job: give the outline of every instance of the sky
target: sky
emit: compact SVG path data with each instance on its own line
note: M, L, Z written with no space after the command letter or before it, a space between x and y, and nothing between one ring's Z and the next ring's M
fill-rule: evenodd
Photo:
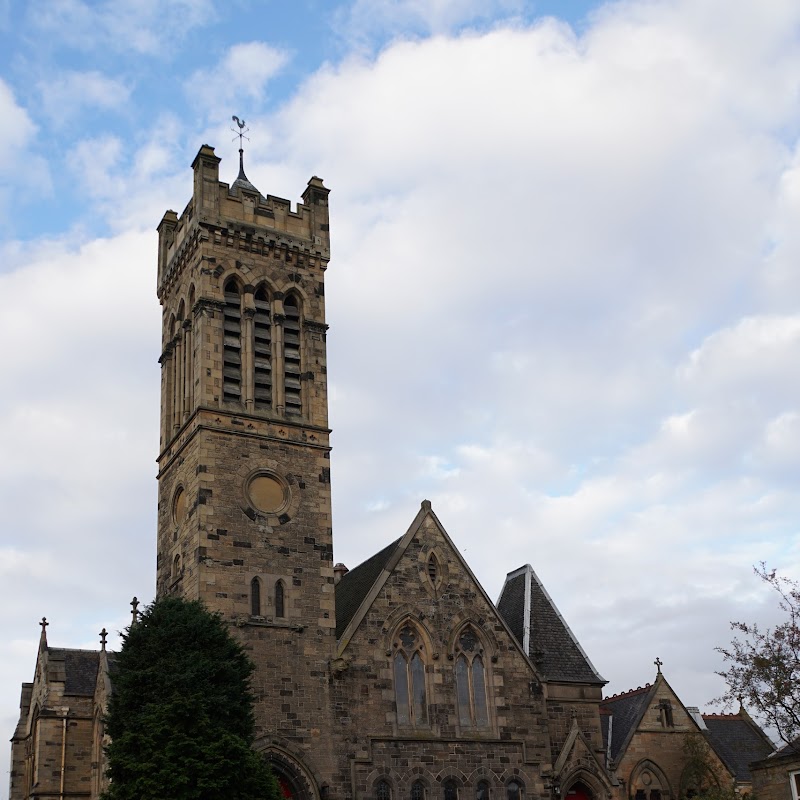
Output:
M498 598L506 573L530 562L613 694L654 680L656 656L683 702L711 711L724 688L718 647L731 641L730 620L776 623L777 600L752 571L759 562L800 579L800 261L800 5L794 0L626 0L608 3L505 0L238 0L0 1L0 515L0 727L10 739L18 716L20 683L32 679L42 615L52 646L95 648L103 626L116 635L129 622L131 596L150 601L154 593L160 330L156 283L156 226L168 207L180 212L191 197L193 156L204 142L217 148L223 180L233 181L238 167L231 115L245 118L247 175L261 191L297 202L311 174L330 187L332 258L326 277L335 560L352 567L403 534L426 498L492 599ZM0 746L0 767L7 777L8 750Z

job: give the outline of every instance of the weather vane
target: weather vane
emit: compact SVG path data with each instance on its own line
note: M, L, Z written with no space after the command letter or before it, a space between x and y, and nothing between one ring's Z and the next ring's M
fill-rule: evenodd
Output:
M250 139L244 134L249 131L244 120L240 120L237 116L233 115L232 119L237 125L239 129L237 132L232 126L231 130L238 136L240 145L240 152L243 148L243 144L242 139Z

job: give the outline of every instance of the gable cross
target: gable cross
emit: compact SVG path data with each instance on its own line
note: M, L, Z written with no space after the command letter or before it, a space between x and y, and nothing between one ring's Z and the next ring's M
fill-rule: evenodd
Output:
M657 666L657 674L661 675L661 667L663 663L658 656L653 663Z
M136 624L138 617L138 609L139 603L138 598L134 596L130 604L132 608L132 624Z
M100 635L101 647L102 651L106 650L107 631L104 627L99 634Z
M42 634L46 634L46 627L50 625L49 624L46 619L46 617L42 617L42 621L38 624L41 626L42 630Z

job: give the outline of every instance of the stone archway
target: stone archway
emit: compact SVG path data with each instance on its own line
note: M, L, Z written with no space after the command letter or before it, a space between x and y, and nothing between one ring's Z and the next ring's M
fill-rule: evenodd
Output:
M265 755L278 782L281 796L284 800L319 800L319 794L316 790L312 780L305 770L284 752L275 750L268 750Z
M595 794L589 786L581 780L577 780L565 789L561 793L562 800L595 800Z

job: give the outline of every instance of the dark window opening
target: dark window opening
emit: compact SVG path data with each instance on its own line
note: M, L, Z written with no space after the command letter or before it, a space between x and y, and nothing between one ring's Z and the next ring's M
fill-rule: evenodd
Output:
M289 415L298 416L302 414L301 389L301 348L300 325L300 310L297 298L292 294L284 300L285 317L283 334L284 356L284 385L285 413Z
M427 568L428 576L432 583L435 585L438 574L438 562L435 555L431 554L428 560L427 564Z
M261 287L257 291L254 298L255 306L255 313L253 323L254 390L254 404L257 409L271 408L272 404L272 358L270 302L265 289Z
M391 788L389 782L383 779L377 782L376 787L376 800L391 800Z
M394 656L393 667L395 687L397 722L401 725L424 725L428 723L425 670L425 664L421 654L422 645L421 638L413 626L406 624L400 631L395 645L398 649Z
M278 581L275 586L275 616L281 618L285 617L284 600L284 586L282 581Z
M251 614L254 616L261 616L261 590L259 578L254 577L251 582Z
M459 723L462 728L489 728L488 701L485 668L481 652L480 643L474 630L469 626L462 631L458 641L458 647L461 651L455 661L455 681Z
M506 792L507 800L522 800L523 794L522 786L517 780L512 780L507 785Z
M444 800L458 800L458 786L455 780L451 779L446 779L443 785L443 794Z
M224 288L223 333L223 402L240 402L242 393L241 327L241 303L239 291L235 281L229 279Z

